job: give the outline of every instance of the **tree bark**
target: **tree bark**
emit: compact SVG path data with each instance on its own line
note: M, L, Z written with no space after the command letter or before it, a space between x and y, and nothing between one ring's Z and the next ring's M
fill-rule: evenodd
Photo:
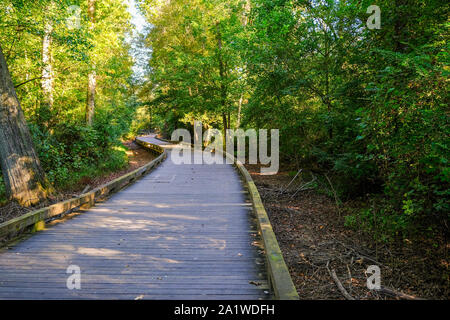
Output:
M329 65L330 54L329 37L326 29L324 27L325 43L325 57L324 55L325 61L325 100L328 112L329 119L328 128L328 133L330 141L333 137L333 126L332 111L332 107L330 97L330 79L329 72L330 74Z
M222 109L222 115L224 135L225 137L226 131L229 126L229 122L227 122L227 87L225 83L226 79L225 70L222 54L222 39L220 27L220 22L217 22L216 26L217 30L218 55L219 70L220 82L220 94Z
M40 164L39 160L34 148L30 133L11 79L1 47L0 48L0 163L6 188L7 195L10 200L16 200L21 206L29 206L37 203L46 198L50 192L50 188Z
M238 107L238 115L236 128L239 129L241 121L241 114L243 99L243 94L241 94L241 96L239 100Z
M53 107L54 97L53 98L54 78L54 73L52 63L52 52L51 54L52 38L53 26L50 16L46 20L44 30L44 35L42 45L42 61L43 65L42 72L41 84L43 95L43 103L50 111ZM51 10L52 3L47 9L47 11Z
M96 69L95 63L91 63L91 70L88 76L87 102L86 109L86 121L88 125L92 125L95 112L95 103L96 81L96 74L95 67ZM88 0L88 14L90 22L89 31L93 32L95 25L95 8L96 0Z
M246 0L246 2L244 6L242 21L243 26L246 27L248 23L248 14L250 13L251 9L251 5L250 0Z

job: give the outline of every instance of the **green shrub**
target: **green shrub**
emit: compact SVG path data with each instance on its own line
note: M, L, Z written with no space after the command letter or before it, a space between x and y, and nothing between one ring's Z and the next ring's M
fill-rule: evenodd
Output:
M83 179L90 178L123 168L127 165L128 161L125 148L119 146L119 138L122 132L109 122L107 116L95 120L97 121L93 127L80 126L80 125L67 123L54 126L51 130L45 130L36 125L30 125L31 130L36 148L38 154L42 165L50 181L58 188L69 188L76 185Z

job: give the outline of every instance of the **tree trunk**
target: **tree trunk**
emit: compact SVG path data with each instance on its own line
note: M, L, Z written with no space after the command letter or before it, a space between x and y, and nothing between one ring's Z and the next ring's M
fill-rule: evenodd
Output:
M246 27L247 27L248 23L248 17L250 13L251 9L251 4L250 0L246 0L246 2L244 6L243 15L243 26ZM244 93L242 92L239 100L238 107L238 111L237 120L236 129L239 129L241 124L241 116L243 99Z
M243 99L243 94L241 94L241 96L239 100L238 107L238 115L236 128L239 129L241 121L241 115Z
M224 133L226 133L226 129L228 128L227 121L227 115L224 111L222 114L222 118L223 122Z
M328 126L328 133L330 141L333 137L333 126L332 111L332 107L330 97L330 81L329 72L330 74L329 65L330 53L329 38L327 33L325 29L324 28L325 42L325 95L325 99L328 112L329 121Z
M91 63L91 70L88 76L87 102L86 109L86 121L88 125L92 125L95 111L95 100L96 82L96 78L95 63ZM95 25L95 6L96 0L88 0L88 14L90 22L89 31L93 32Z
M44 31L44 35L42 45L42 61L43 65L42 72L41 84L43 95L43 103L50 111L53 107L54 100L53 96L54 78L54 74L52 64L52 55L51 51L53 27L52 22L50 16L45 23Z
M216 26L217 30L218 53L219 70L220 80L220 97L222 109L223 126L224 134L225 138L226 130L230 124L227 121L227 87L225 83L226 79L224 62L222 56L222 40L220 26L220 22L217 22Z
M49 193L49 186L44 173L40 166L39 160L33 146L32 139L10 76L1 47L0 48L0 163L6 188L8 198L11 200L16 200L20 205L29 206L37 203L46 198Z
M246 27L248 23L248 16L251 10L251 5L250 0L246 0L246 2L244 6L242 21L243 26Z

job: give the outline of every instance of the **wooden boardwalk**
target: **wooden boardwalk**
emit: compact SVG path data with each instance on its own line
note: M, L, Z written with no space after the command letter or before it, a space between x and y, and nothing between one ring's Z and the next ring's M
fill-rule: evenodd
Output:
M6 250L0 251L0 299L266 299L270 298L264 263L264 256L254 242L258 241L256 225L252 215L252 206L248 201L238 174L231 165L174 165L169 157L150 174L82 214L48 228ZM68 290L66 283L70 275L66 271L70 265L80 266L81 274L81 289ZM142 140L161 145L166 144L147 135Z

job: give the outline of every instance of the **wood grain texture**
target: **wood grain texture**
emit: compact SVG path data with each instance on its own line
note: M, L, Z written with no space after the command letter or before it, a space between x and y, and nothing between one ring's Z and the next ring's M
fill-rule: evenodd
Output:
M260 241L252 209L237 172L231 165L174 165L169 157L150 174L79 216L59 223L0 253L0 299L133 299L141 295L145 299L267 299L272 297L267 279L264 253L260 248ZM65 271L69 265L78 265L81 270L81 290L67 290L66 282L69 275ZM170 145L150 137L144 137L144 141L168 146Z

